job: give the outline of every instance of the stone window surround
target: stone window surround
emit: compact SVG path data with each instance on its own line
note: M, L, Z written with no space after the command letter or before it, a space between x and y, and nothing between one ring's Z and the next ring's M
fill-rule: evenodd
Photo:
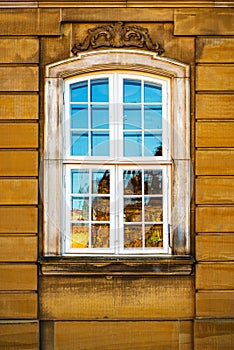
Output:
M193 259L190 255L190 203L192 180L192 170L190 156L190 107L189 102L190 70L188 65L166 57L160 57L152 52L141 50L117 49L81 52L77 57L73 57L47 66L45 74L45 136L44 151L42 162L43 175L40 183L43 190L44 220L43 245L43 255L41 259L43 273L47 274L89 273L94 274L105 273L131 273L136 274L140 273L155 274L161 273L178 274L191 274ZM173 218L173 226L171 232L171 238L172 254L164 256L123 258L115 257L63 257L61 253L60 233L61 204L61 168L62 164L61 149L61 118L63 111L63 97L64 79L86 73L109 71L107 70L125 70L151 74L168 77L171 79L172 115L171 154L173 162L173 182L172 186Z

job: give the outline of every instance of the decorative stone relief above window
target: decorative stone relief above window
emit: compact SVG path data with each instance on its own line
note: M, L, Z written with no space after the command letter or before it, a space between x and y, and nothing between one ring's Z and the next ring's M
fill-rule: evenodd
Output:
M121 48L132 48L134 47L146 49L154 52L160 55L164 52L164 49L160 47L159 43L154 43L151 38L148 32L148 29L140 26L132 26L125 24L122 22L118 22L113 24L99 26L88 30L88 34L82 43L75 44L72 49L72 53L76 55L78 53L82 51L104 47Z

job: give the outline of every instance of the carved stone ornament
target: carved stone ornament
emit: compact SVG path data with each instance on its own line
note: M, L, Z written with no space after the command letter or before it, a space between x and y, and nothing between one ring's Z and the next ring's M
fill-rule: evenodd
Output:
M148 29L138 26L132 26L126 25L122 22L116 22L118 23L108 25L104 25L93 28L88 30L88 34L82 43L75 44L72 49L72 53L76 55L80 52L90 49L96 49L102 47L109 47L116 48L131 47L144 48L154 52L160 55L164 52L164 49L160 47L159 43L153 43L153 42L148 33Z

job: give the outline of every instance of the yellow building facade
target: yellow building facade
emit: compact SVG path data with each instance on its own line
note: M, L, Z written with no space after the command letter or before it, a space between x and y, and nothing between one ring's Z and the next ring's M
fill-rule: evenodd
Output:
M0 3L0 237L0 349L61 350L134 350L208 350L212 349L231 350L234 346L234 173L234 2L209 0L199 1L140 1L136 0L104 1L2 1ZM184 237L173 235L171 253L163 257L99 258L84 256L63 257L58 243L59 236L52 233L49 237L45 224L45 187L49 197L58 190L51 180L46 188L43 170L43 161L48 140L45 134L53 116L59 115L59 100L48 94L47 84L72 76L72 70L88 75L94 72L119 70L132 70L162 73L169 79L180 79L183 70L187 100L186 108L178 108L179 113L188 113L187 130L189 137L190 190L189 199L189 230ZM91 39L86 46L87 35L96 28L106 28L117 23L139 30L140 35L148 29L142 46L119 44L115 36L115 43L106 42L95 48ZM179 92L171 107L183 106ZM134 207L129 206L127 214L133 217ZM182 84L173 82L172 86L180 91ZM81 220L77 208L72 215ZM152 207L147 215L155 216ZM134 55L136 61L132 62L129 55ZM174 73L168 73L174 63ZM156 62L151 70L149 62ZM186 168L178 172L178 179Z

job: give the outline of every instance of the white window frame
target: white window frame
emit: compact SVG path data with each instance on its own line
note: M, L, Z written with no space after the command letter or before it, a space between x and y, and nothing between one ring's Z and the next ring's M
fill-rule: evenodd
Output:
M170 154L172 163L171 210L171 232L169 245L171 249L168 253L172 255L188 255L190 251L190 188L191 184L190 139L189 86L189 66L180 62L166 58L160 57L151 52L138 50L106 50L82 53L78 57L46 66L45 89L45 140L41 171L43 170L42 181L44 208L43 256L59 256L63 255L62 239L63 235L62 216L63 208L61 204L64 194L62 190L63 140L62 120L63 116L64 81L73 77L96 72L121 70L136 73L161 77L170 80L172 105L171 114L171 137Z
M63 231L62 249L63 255L76 254L82 255L103 254L126 255L134 255L167 254L171 251L168 242L168 228L170 224L169 216L170 200L170 193L169 189L171 179L169 175L172 162L170 158L169 145L170 136L169 132L170 118L170 79L166 78L153 77L146 74L137 74L127 71L125 73L116 71L111 73L104 73L65 79L64 84L64 131L63 129L64 138L63 151L64 149L63 164L66 175L63 184L65 191L66 205L62 211L67 213L63 217L64 222ZM111 175L111 189L110 200L111 206L110 211L111 215L110 220L110 248L106 249L102 248L71 248L70 229L70 210L64 210L70 207L70 172L77 165L79 164L80 169L85 169L98 167L105 168L102 164L109 164ZM124 195L120 176L123 169L148 169L162 169L163 175L163 247L151 248L139 248L123 249L123 200ZM91 80L108 78L109 95L110 135L110 156L75 156L70 154L71 145L70 142L71 139L70 134L71 129L70 120L70 106L76 103L71 101L70 88L75 83L88 82L88 95L90 96L89 88ZM123 152L123 136L124 132L122 119L123 113L123 107L127 105L123 101L123 85L124 79L137 80L141 83L141 101L138 105L143 109L144 100L143 95L144 91L143 86L144 82L150 82L162 86L162 101L160 104L162 107L162 136L163 152L162 156L138 156L124 157ZM90 114L90 108L91 102L88 103L88 110ZM140 147L144 150L143 139ZM89 237L90 233L91 222L89 224ZM88 131L90 131L90 125L88 125ZM73 162L73 168L69 164ZM67 166L71 170L66 171ZM143 134L146 129L142 128ZM129 164L129 161L136 165ZM112 203L116 203L115 208ZM83 105L87 105L85 101Z

